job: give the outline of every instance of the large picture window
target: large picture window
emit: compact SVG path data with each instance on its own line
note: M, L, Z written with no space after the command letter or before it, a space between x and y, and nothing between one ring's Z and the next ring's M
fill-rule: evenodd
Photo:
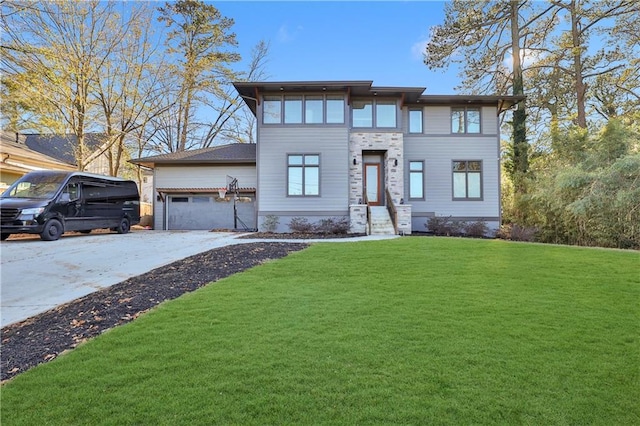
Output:
M482 162L478 160L468 161L463 161L457 160L453 162L453 200L482 200Z
M451 109L451 131L455 134L476 134L481 132L481 128L480 123L481 123L480 110L479 108L471 108L457 107Z
M288 155L287 192L287 196L319 196L319 184L320 180L319 171L319 154L292 154Z
M424 199L424 161L409 161L409 199Z

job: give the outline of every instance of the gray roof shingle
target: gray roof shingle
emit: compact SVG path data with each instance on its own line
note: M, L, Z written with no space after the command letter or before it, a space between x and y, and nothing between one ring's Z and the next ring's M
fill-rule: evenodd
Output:
M255 164L256 160L256 144L243 144L237 143L193 150L158 155L129 160L130 162L152 168L157 164L193 164L198 163L202 164L245 163L250 163Z

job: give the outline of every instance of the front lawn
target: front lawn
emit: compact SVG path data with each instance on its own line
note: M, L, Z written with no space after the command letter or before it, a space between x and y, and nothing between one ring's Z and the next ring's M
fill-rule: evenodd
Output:
M130 324L115 329L57 359L18 376L2 387L1 424L68 424L298 424L640 424L640 254L632 252L479 240L408 237L389 241L349 243L323 243L218 282L163 305Z

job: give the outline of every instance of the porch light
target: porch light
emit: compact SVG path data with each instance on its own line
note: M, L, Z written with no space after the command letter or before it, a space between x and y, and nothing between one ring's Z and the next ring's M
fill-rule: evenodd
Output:
M397 158L395 159L394 160L394 166L398 166L398 162Z
M357 163L355 156L353 159L353 165L356 165Z

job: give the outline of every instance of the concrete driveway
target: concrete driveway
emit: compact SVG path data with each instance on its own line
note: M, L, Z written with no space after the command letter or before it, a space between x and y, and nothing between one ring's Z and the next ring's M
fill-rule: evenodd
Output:
M160 231L136 230L127 234L105 233L64 235L60 240L51 242L41 241L38 236L26 239L8 240L0 243L1 327L23 320L62 304L180 259L212 249L247 240L236 240L238 233L216 233L204 231Z

